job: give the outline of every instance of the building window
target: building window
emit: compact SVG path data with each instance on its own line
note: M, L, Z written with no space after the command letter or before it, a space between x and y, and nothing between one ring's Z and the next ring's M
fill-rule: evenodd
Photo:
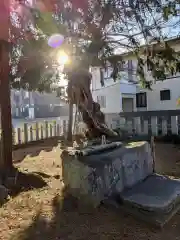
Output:
M147 96L146 92L142 92L144 93L137 93L136 96L136 107L139 108L144 107L142 108L147 107Z
M97 96L97 103L99 103L100 107L105 108L106 106L106 97L104 96Z
M170 100L170 90L161 90L160 93L160 99L161 101Z

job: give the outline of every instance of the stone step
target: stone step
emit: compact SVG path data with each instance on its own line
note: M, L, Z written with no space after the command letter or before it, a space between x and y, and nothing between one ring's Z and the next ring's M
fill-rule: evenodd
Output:
M106 200L106 204L112 205L142 220L153 224L157 226L161 227L171 219L177 212L180 208L180 179L172 179L166 176L156 174L152 174L152 175L148 177L143 181L134 186L130 189L126 189L118 195L109 197L109 200Z

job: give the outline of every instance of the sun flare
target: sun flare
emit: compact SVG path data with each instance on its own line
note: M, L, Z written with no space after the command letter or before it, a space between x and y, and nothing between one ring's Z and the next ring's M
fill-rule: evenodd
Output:
M64 65L68 63L69 61L69 56L63 51L62 51L58 53L57 60L60 65Z

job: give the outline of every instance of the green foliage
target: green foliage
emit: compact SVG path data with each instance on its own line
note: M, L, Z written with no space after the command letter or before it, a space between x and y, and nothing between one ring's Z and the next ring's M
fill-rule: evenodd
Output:
M11 55L10 54L11 62L10 82L12 88L23 88L32 91L36 90L40 92L44 91L49 92L53 89L53 85L59 80L59 76L57 67L56 52L49 47L47 43L47 39L41 35L35 35L30 39L26 40L26 39L21 40L19 43L15 43L12 48Z
M47 46L47 38L55 33L62 33L65 37L65 41L61 48L67 52L71 59L71 64L66 68L67 72L76 71L79 67L86 68L99 65L106 68L108 63L113 69L112 77L116 80L120 71L123 70L123 61L122 57L113 55L115 50L120 49L124 52L129 50L138 60L137 74L143 86L150 88L151 83L147 82L144 70L144 68L148 69L152 74L155 79L164 79L167 73L175 74L179 69L179 55L173 51L164 38L161 32L161 23L168 21L170 17L177 15L177 6L178 1L165 2L163 6L160 0L137 1L131 0L127 2L126 0L101 0L88 1L81 0L77 8L77 1L71 0L71 4L67 4L67 0L56 1L56 8L59 11L45 13L35 9L31 11L33 18L33 29L30 30L33 34L32 40L23 40L16 42L11 54L13 70L10 75L11 79L12 87L18 87L29 88L30 90L51 91L54 80L56 83L58 75L57 70L56 56L58 49L53 50ZM23 65L24 71L19 70L19 65L22 59L31 59L27 67ZM152 45L150 39L155 40L157 44ZM144 47L141 47L143 41L145 43ZM20 56L16 53L20 50Z

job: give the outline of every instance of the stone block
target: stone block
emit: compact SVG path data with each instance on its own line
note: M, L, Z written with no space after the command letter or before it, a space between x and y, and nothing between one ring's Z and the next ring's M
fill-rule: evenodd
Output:
M126 188L132 187L134 185L145 178L153 172L153 160L149 143L145 142L133 142L135 143L126 144L120 147L110 150L87 156L75 156L71 155L66 151L62 152L63 170L62 168L63 176L63 180L65 185L69 190L71 194L86 203L91 205L95 207L99 205L101 201L109 197L110 195L120 193Z
M156 174L152 174L142 182L138 183L137 185L130 189L123 191L120 195L121 202L120 207L127 212L143 220L154 224L158 226L163 226L180 208L180 179L172 179L168 177L161 175Z

